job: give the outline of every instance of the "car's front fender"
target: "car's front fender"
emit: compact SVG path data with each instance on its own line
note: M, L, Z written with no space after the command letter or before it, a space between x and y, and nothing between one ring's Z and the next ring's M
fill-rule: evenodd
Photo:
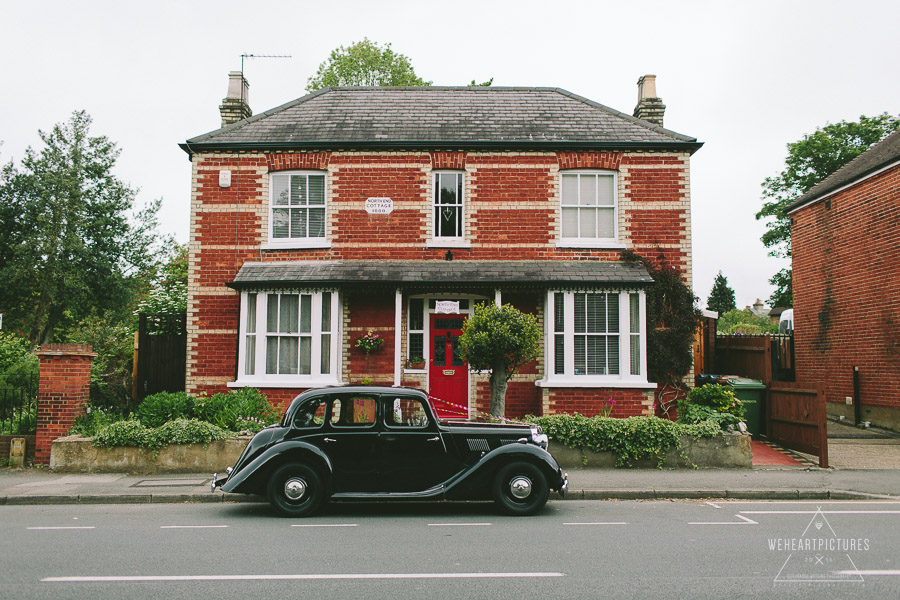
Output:
M307 442L297 440L295 441L283 441L267 449L248 464L239 470L232 473L221 487L223 492L244 493L260 493L265 487L269 474L274 466L288 460L310 461L310 465L322 472L323 480L329 483L329 488L333 472L332 462L325 452L316 446Z
M540 468L547 478L550 489L559 490L564 483L561 469L556 461L549 452L533 444L513 443L501 446L485 454L473 465L445 484L445 493L447 497L479 495L489 495L489 490L488 486L496 471L502 466L515 461L530 462Z

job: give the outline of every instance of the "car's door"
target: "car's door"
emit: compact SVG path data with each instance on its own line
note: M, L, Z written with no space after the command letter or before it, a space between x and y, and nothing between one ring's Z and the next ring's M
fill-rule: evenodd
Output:
M378 490L388 492L415 492L427 490L447 480L462 467L448 441L443 438L430 412L420 398L400 392L396 394L383 394L381 398L383 427L379 437L379 476Z
M333 484L335 493L350 492L368 492L377 491L378 483L378 431L376 430L377 394L349 393L334 393L330 399L326 426L318 444L331 458L333 469Z

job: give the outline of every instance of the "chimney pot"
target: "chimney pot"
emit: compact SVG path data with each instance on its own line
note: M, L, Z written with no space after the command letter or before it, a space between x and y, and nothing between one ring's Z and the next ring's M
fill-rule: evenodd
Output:
M252 112L249 106L249 84L240 71L233 71L229 73L228 86L226 96L223 100L219 108L223 127L252 116Z
M650 122L663 127L663 122L665 106L657 95L656 88L656 75L649 74L640 77L637 82L638 88L638 102L633 112L633 116Z

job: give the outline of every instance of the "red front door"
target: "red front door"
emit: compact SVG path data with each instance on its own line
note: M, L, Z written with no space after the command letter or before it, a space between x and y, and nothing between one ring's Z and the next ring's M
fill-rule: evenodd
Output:
M430 395L435 398L433 405L439 418L468 418L468 368L459 355L459 336L461 335L465 317L461 315L432 314L430 322L431 357L429 368L429 387Z

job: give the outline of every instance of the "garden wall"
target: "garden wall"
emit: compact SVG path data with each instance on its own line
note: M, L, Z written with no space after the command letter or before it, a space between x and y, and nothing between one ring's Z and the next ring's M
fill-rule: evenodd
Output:
M160 450L155 460L150 451L132 447L117 447L110 449L93 446L89 438L70 436L53 440L49 468L55 472L78 473L124 473L139 474L223 472L226 467L234 465L251 437L233 438L212 442L206 448L201 444L167 446ZM670 450L662 466L676 468L750 468L752 460L749 435L732 433L712 438L682 438L682 445L688 461L684 460L677 450ZM596 468L615 468L615 455L608 452L600 453L567 447L551 441L551 452L563 469ZM637 461L634 466L640 468L657 468L655 461Z

